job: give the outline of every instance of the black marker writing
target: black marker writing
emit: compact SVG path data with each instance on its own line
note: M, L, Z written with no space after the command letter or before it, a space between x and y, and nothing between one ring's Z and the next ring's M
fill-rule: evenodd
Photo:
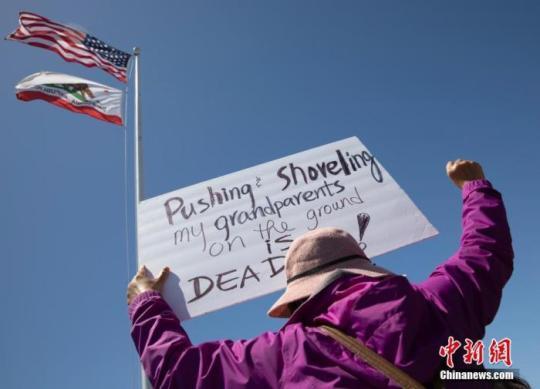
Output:
M337 160L318 162L314 165L310 165L303 167L290 163L279 168L276 173L279 178L285 181L281 191L285 190L291 185L301 185L316 181L322 178L326 179L330 176L344 175L347 176L369 165L372 178L379 183L383 182L382 172L374 157L365 150L357 154L351 154L345 151L345 156L342 151L338 149L336 153Z
M227 292L238 288L242 289L249 283L255 282L260 282L261 280L258 272L254 271L250 265L246 265L240 278L237 274L238 270L234 269L215 274L215 282L211 277L204 275L197 276L188 280L193 286L194 297L187 302L191 303L200 299L208 295L213 290L218 290L222 292ZM281 270L276 271L271 263L273 274L269 277L272 277L281 271Z
M331 203L327 203L322 205L317 208L312 208L308 209L306 213L306 218L313 223L307 226L308 230L313 230L319 227L320 218L321 219L345 208L355 205L359 205L364 203L363 199L361 198L357 188L354 186L355 195L343 197Z
M364 250L366 249L367 245L363 240L364 235L370 220L370 215L366 213L361 213L357 215L357 221L359 229L359 237L360 242L359 244L363 251Z
M208 185L206 195L192 202L186 202L183 197L175 196L167 199L164 203L165 214L170 225L175 225L175 215L181 216L183 220L189 220L192 216L204 213L214 207L230 201L243 199L247 195L249 199L251 208L255 208L255 200L251 184L244 184L239 187L234 186L230 188L221 188L217 190Z

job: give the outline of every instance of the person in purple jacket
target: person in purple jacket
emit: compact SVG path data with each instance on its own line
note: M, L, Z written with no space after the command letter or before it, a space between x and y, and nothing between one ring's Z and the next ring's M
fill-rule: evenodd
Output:
M323 331L320 325L329 325L356 339L414 379L429 388L436 379L445 359L439 356L440 347L447 344L450 336L464 344L466 338L474 340L482 339L487 325L493 321L501 300L502 290L513 271L513 248L502 197L485 178L481 165L472 161L457 160L446 165L447 175L461 190L463 202L461 242L456 253L436 268L426 280L418 284L411 284L407 278L376 266L367 258L355 240L344 231L332 228L319 229L301 236L290 245L285 261L287 289L269 311L269 316L289 318L278 332L268 332L249 340L223 340L193 345L160 292L169 272L166 267L155 280L145 268L141 268L128 287L128 310L132 325L131 333L145 371L154 388L399 388L398 384L377 369L369 365ZM445 381L445 387L492 387L488 381ZM457 370L472 369L462 361L462 346L452 359Z

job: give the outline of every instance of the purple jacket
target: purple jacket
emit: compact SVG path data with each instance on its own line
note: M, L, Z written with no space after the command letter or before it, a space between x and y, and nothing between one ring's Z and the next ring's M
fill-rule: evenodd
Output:
M440 368L442 360L438 354L440 346L447 344L450 335L464 343L465 338L482 339L485 327L494 319L500 302L503 288L513 270L513 254L510 233L501 196L485 179L466 183L463 192L463 233L458 251L432 273L426 281L413 286L404 276L389 276L377 279L359 275L347 275L339 278L301 306L277 333L268 332L249 340L225 340L193 345L168 305L157 292L146 292L136 297L129 307L133 339L146 373L155 388L397 388L394 383L356 357L316 327L321 324L330 324L355 337L419 381L429 386ZM454 354L456 370L471 366L463 363L461 352ZM465 387L464 382L447 383L446 387ZM481 387L477 381L470 387Z

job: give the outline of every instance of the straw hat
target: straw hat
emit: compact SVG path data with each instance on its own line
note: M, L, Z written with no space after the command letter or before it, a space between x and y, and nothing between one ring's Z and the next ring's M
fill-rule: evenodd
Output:
M367 257L354 238L347 232L337 228L321 228L308 232L294 240L287 253L285 260L285 269L287 281L287 287L284 293L274 304L268 312L268 316L285 318L291 315L288 304L311 296L322 289L344 273L362 274L372 277L380 277L393 273L372 263Z

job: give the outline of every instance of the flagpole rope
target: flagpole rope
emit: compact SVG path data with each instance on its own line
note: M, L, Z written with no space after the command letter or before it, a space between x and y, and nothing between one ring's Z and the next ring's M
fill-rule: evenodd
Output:
M128 200L127 175L128 174L127 170L127 129L124 129L124 214L125 218L124 222L125 226L125 248L126 262L127 278L127 282L129 283L131 271L130 266L130 252L129 247L130 245L128 221L128 208L127 204Z

